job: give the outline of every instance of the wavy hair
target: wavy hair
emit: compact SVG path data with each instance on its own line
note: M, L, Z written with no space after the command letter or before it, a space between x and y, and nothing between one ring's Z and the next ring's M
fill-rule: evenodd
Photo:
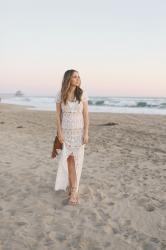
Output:
M78 72L77 70L71 69L69 70L67 70L64 74L62 82L61 91L61 95L62 103L63 101L65 105L66 105L68 97L68 96L70 89L70 81L72 76L74 72ZM80 104L81 98L83 91L80 87L81 83L81 79L80 82L79 86L76 86L74 93L74 97L76 97L76 101L77 99Z

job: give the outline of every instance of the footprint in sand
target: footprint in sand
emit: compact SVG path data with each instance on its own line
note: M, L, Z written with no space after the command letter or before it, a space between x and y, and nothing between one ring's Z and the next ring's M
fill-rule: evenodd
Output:
M146 242L148 243L144 243L143 246L143 250L154 250L158 249L156 244L152 242Z
M5 163L7 164L11 164L11 162L6 161Z
M146 211L150 212L155 210L155 206L154 208L153 204L149 204L151 203L145 205L145 207Z
M108 206L112 206L116 203L112 202L110 202L106 204L108 204Z
M137 201L138 205L144 208L147 212L151 212L155 210L155 206L153 204L150 200L145 198L142 198Z

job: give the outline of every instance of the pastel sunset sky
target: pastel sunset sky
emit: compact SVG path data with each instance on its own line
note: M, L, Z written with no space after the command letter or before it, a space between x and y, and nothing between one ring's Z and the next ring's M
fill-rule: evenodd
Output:
M96 0L73 1L41 0L7 0L0 3L0 31L1 35L0 44L0 93L14 93L18 90L22 90L26 95L54 95L61 85L62 78L65 71L72 68L78 70L83 84L90 95L129 96L166 96L166 0L141 0L137 1L131 0L104 0L100 1Z

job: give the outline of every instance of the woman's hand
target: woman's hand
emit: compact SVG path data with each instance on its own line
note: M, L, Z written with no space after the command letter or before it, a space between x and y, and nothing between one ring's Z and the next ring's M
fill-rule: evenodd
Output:
M60 131L60 133L59 131L57 135L59 140L61 143L64 143L64 137L62 131Z
M83 139L83 144L87 144L89 140L88 132L84 132Z

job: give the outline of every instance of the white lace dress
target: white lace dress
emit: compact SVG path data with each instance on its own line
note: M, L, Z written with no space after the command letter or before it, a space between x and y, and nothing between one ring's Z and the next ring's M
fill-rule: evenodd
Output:
M75 98L75 101L68 101L66 105L65 104L61 102L61 91L58 91L56 97L56 101L57 103L61 103L62 117L62 131L64 136L64 140L63 147L56 159L58 167L57 172L55 184L55 190L64 190L66 191L67 186L69 186L68 170L67 159L69 155L73 154L75 163L75 167L77 180L77 192L79 189L79 185L82 169L84 157L84 152L85 144L83 144L83 133L84 129L83 110L83 101L88 101L88 98L87 93L84 89L82 97L82 101L79 103Z

